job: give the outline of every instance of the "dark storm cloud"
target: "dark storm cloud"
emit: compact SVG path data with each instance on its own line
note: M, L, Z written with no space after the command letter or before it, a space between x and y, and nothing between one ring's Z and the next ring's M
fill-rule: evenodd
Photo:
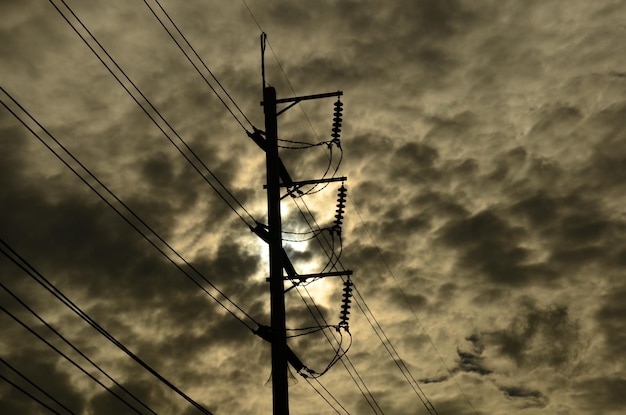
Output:
M626 404L626 398L623 392L626 387L626 379L621 376L615 376L613 377L598 377L585 380L578 383L577 387L580 392L577 395L577 399L583 408L591 412L596 411L600 407L608 413L620 414Z
M533 390L520 387L513 387L501 386L500 389L508 398L516 400L515 405L521 409L531 408L535 407L544 408L548 405L550 399L537 390Z
M602 333L606 349L607 357L611 359L616 359L619 361L626 361L622 352L626 346L626 288L622 286L613 290L602 297L595 318Z
M511 211L529 221L532 231L541 234L543 239L551 244L547 246L551 254L549 260L550 264L563 272L573 267L600 262L606 262L608 257L618 268L620 262L619 258L623 255L621 230L625 227L623 221L611 217L598 201L578 193L573 193L561 195L556 194L550 195L543 191L539 191L535 194L519 201L511 207Z
M574 126L576 126L583 116L578 108L569 106L558 106L555 108L542 108L536 116L538 119L529 133L530 137L535 136L565 138L565 135L571 132Z
M450 379L450 375L454 376L458 373L462 372L474 374L478 376L486 376L495 373L490 368L482 355L485 349L485 346L481 336L477 334L473 334L465 338L465 342L461 345L457 345L456 351L457 355L457 361L454 367L451 367L448 374L437 377L420 379L420 382L427 383L438 383L446 381Z
M391 175L390 178L401 178L416 183L429 182L439 177L439 172L434 169L434 163L438 158L438 154L436 149L429 146L416 143L406 143L397 149L393 157L393 167L390 171Z
M590 134L592 128L600 138L592 150L589 166L583 170L583 173L590 175L591 183L594 187L610 190L610 189L623 190L626 179L624 166L626 162L626 151L624 148L624 142L626 142L626 135L622 125L624 117L626 117L626 103L623 102L607 108L594 115L589 125Z
M404 309L410 310L410 308L416 310L425 309L429 306L429 302L428 298L424 295L417 293L405 293L397 287L391 289L386 292L386 296L388 297L388 303L396 305ZM403 299L401 301L397 301L398 297Z
M441 216L445 218L454 218L458 219L467 215L468 213L465 207L459 203L453 195L436 191L425 191L416 195L410 200L409 205L414 206L416 210L418 210L430 216Z
M485 347L479 335L474 334L465 339L470 347L466 349L461 349L457 346L457 353L460 361L458 368L459 371L474 373L481 375L488 375L493 371L485 367L482 355L484 351Z
M567 307L557 305L543 309L526 300L522 305L522 313L513 320L506 329L489 332L486 336L486 344L497 348L500 354L513 360L519 366L537 367L546 365L558 369L563 367L576 358L579 352L580 324L570 316Z
M460 253L459 266L481 271L491 282L509 285L524 285L534 280L540 280L551 277L551 273L543 267L530 265L525 263L529 255L528 250L520 246L525 233L524 229L518 226L511 225L494 211L487 210L466 218L449 222L440 231L439 241L445 245L457 249Z

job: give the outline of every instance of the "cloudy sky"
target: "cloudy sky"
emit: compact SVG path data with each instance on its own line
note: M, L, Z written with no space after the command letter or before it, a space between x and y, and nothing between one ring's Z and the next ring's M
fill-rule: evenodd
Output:
M155 0L65 1L13 0L0 0L0 206L0 306L0 410L2 414L53 414L35 399L61 414L161 413L202 414L183 395L213 414L271 413L270 347L251 330L269 322L266 245L248 227L266 221L264 153L245 133L263 128L260 34L267 31L266 82L277 89L279 98L343 90L342 158L337 145L281 150L282 159L294 180L316 179L337 166L349 192L341 241L334 237L334 253L342 254L334 269L351 269L357 294L349 322L352 345L345 357L317 380L300 378L290 389L291 414L428 414L489 414L622 414L626 405L626 213L626 3L622 1L404 0L381 2L370 0L271 1L162 0L161 4L206 65L173 33L200 71L200 75L152 13L173 29ZM327 230L312 239L310 231L332 227L339 182L282 203L286 248L299 274L322 271L333 240ZM292 329L338 324L342 289L340 278L329 278L287 291L287 327ZM279 138L306 144L330 141L334 97L295 106L279 117ZM289 344L307 367L320 373L334 358L338 332L333 328L289 339ZM43 277L131 352L182 392L176 393L44 289ZM44 339L83 369L84 373L40 339ZM349 345L350 337L343 329L342 347ZM76 349L103 370L95 369ZM147 406L129 398L124 388Z

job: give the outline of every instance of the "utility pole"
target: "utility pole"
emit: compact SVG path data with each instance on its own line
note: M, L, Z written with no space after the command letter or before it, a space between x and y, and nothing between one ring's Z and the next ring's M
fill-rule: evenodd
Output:
M286 343L285 283L286 279L292 282L293 286L308 279L330 277L350 276L353 272L348 270L314 274L298 275L282 245L281 200L306 185L333 182L344 182L347 177L337 177L315 180L293 181L279 156L278 147L278 116L302 101L322 98L335 97L339 98L343 93L339 91L335 92L281 99L277 99L275 88L266 85L264 60L265 42L265 34L261 34L263 93L263 100L260 104L264 107L265 125L265 132L256 129L248 135L266 154L266 180L268 215L267 227L259 223L252 231L269 245L270 322L270 327L261 326L255 333L271 344L273 415L289 415L288 378L288 364L292 365L299 373L304 369L308 370ZM340 104L339 100L336 107L333 136L338 146L340 115ZM343 325L347 320L347 305L344 304ZM339 227L343 212L342 207L337 216ZM281 197L281 188L287 188L287 194ZM279 111L278 104L289 104Z
M273 87L264 86L263 92L265 121L266 141L265 139L267 189L270 275L269 273L270 294L271 328L272 387L274 415L288 415L289 411L288 398L288 372L285 315L284 284L282 258L283 253L282 242L282 230L280 200L280 185L277 124L276 92Z

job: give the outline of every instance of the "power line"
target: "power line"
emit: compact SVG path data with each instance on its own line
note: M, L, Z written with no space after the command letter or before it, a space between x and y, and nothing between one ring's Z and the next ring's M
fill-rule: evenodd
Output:
M254 328L212 294L185 270L160 247L117 208L76 170L53 149L21 118L2 100L2 104L32 133L76 175L125 221L175 266L196 285L230 314L251 330ZM173 253L235 308L258 326L259 325L255 320L214 285L175 250L116 196L70 153L40 124L16 101L1 87L0 88L3 92L23 111L60 147L86 172L120 204ZM109 340L113 342L146 369L189 402L205 413L210 414L207 410L203 408L189 397L142 361L111 336ZM0 240L0 242L9 248L4 241ZM106 332L101 333L107 337Z
M311 387L336 413L340 415L342 414L335 406L335 405L326 398L311 382L308 378L305 378L306 381ZM318 384L330 397L345 413L349 415L349 412L336 398L319 380L320 379L315 378L314 381L318 383Z
M446 363L433 340L422 323L412 305L404 292L390 266L376 242L373 236L362 217L360 212L352 198L349 195L348 197L363 227L368 235L384 265L388 272L391 276L400 292L404 301L408 306L421 329L423 331L444 367L455 384L474 413L474 414L478 415L478 413L471 401L454 376L454 375Z
M125 392L137 402L153 414L156 415L156 412L112 377L98 365L94 362L57 330L47 322L37 313L14 293L3 284L0 282L0 287L2 288L12 297L18 302L36 318L58 337L75 351L117 386ZM6 255L6 253L0 248L1 252Z
M395 348L376 319L358 290L354 287L358 295L356 303L382 344L409 384L429 413L437 414L436 410L417 382L404 362L400 357ZM312 219L318 229L320 228L306 202L302 201ZM332 256L327 251L321 240L317 240L327 257L332 261ZM313 229L312 226L297 203L295 203L308 225ZM329 247L330 243L324 234L322 237ZM334 266L338 264L343 268L338 258ZM364 312L367 310L369 313ZM375 325L372 320L376 323Z
M77 315L137 363L169 388L206 415L213 415L208 410L187 395L131 351L112 335L101 326L79 307L67 297L45 277L40 273L27 261L8 245L5 241L0 238L0 243L5 246L11 254L0 246L0 252L4 255L33 279L70 309ZM27 329L32 332L31 329L23 325ZM37 337L41 337L38 334L34 333Z
M338 361L341 362L344 367L353 381L372 410L376 414L383 413L382 409L358 372L348 355L344 353ZM328 325L326 320L321 311L306 288L304 287L310 300L324 324ZM317 324L321 325L317 317L308 304L296 286L296 291L299 293L309 312L312 316ZM294 198L294 202L307 223L312 230L312 227L304 215ZM329 336L324 331L323 333L326 339L333 349L334 350L333 344ZM333 333L333 338L338 344L340 348L341 342L337 339Z
M11 365L6 361L0 357L0 362L7 366L10 370L16 374L50 399L69 413L73 414L75 413L57 399L47 392L42 388L31 380L17 369Z
M183 54L196 70L201 77L243 129L247 132L248 131L232 110L210 83L206 77L196 65L180 43L176 39L172 33L150 5L144 0L144 2L157 20L165 30ZM203 67L207 70L213 79L219 86L238 111L253 129L254 127L251 122L217 78L209 68L170 16L162 6L158 0L154 0L155 2L191 50L195 56L201 63Z
M368 321L377 335L382 344L409 384L429 413L437 415L438 413L431 402L426 395L413 376L411 372L404 362L386 334L382 327L369 308L358 290L356 286L353 286L354 290L357 294L357 298L361 301L355 301L357 305ZM367 315L370 315L376 326L374 326Z
M10 317L16 322L32 334L66 360L107 391L127 406L137 414L142 415L138 410L105 384L90 373L68 356L55 346L53 345L47 340L12 313L0 304L0 311L2 311Z
M101 50L122 75L130 84L139 95L147 104L149 108L145 108L140 101L129 89L111 67L107 64L103 58L60 9L56 5L53 0L48 0L63 18L77 34L133 100L137 103L143 111L185 159L202 178L210 186L216 191L219 196L235 213L249 227L256 223L255 219L221 181L197 155L193 149L189 146L172 126L142 92L83 23L68 5L62 0L63 4ZM218 188L208 178L195 163L192 158L204 169L223 190L237 206L242 209L252 222L247 221L243 216ZM151 114L151 109L161 120L169 130L173 133L184 148L179 147L165 130ZM186 154L186 150L191 155Z
M386 349L390 354L392 358L396 363L405 377L411 387L415 392L429 412L434 411L435 414L436 412L434 407L423 392L421 388L412 375L404 363L402 359L400 359L396 360L393 356L392 349L397 356L397 352L384 332L382 328L369 309L369 308L362 297L359 292L361 300L370 313L376 324L380 329L384 336L387 340L387 342L392 348L391 350L387 348L387 346L381 337L379 336L380 341ZM296 96L295 90L287 75L270 42L266 39L272 53L282 73L294 96ZM265 32L264 31L248 5L245 0L242 1L251 17L254 21L261 32ZM313 132L319 141L319 137L312 124L308 116L300 104L301 109L307 120ZM336 259L333 263L332 253L330 256L324 248L324 252L325 252L329 259L329 266L331 263L334 269L339 261L338 255ZM365 316L377 335L379 334L363 309L362 310ZM302 147L298 147L298 149L303 148L308 148L309 143L297 142L291 142L296 144L305 145ZM476 412L474 408L466 394L461 390L466 399L474 411ZM309 209L309 213L315 222L319 230L321 231L321 229L315 220L310 210ZM296 202L296 205L300 211L303 217L306 221L306 217ZM334 252L334 250L331 245L328 241L324 235L324 238L329 246L331 247L331 251ZM405 301L409 302L401 289L401 292L405 300ZM338 163L333 176L337 172L340 163ZM325 177L330 167L330 163L324 175ZM365 225L359 213L359 218L365 227ZM331 151L331 155L330 157L332 163L332 147L330 147ZM379 253L382 258L382 254L376 245ZM446 367L446 369L450 372L445 362L443 362ZM408 375L410 375L410 377L413 381L413 383L409 380ZM423 397L418 393L418 389L422 393ZM434 346L432 339L428 336L429 339ZM371 235L367 229L367 231L373 241L373 239ZM388 264L384 261L388 269L389 269ZM417 317L412 307L413 314ZM437 350L437 353L442 360L441 356ZM320 231L318 235L324 233ZM456 381L454 380L456 384L460 387ZM321 245L321 241L317 240ZM314 230L311 226L311 230L314 231ZM290 140L284 140L288 142ZM360 303L359 305L360 309L361 307ZM400 365L398 361L402 363ZM402 370L404 366L405 370ZM342 154L343 157L343 151ZM295 204L295 198L294 201ZM308 225L308 219L307 222ZM395 281L395 275L394 278Z
M285 70L273 48L270 41L266 39L267 42L280 70L284 77L294 97L297 95L295 90L292 84L288 78ZM255 23L259 30L263 33L265 33L259 22L245 0L242 0L243 3L252 19ZM311 129L318 141L320 141L320 138L315 129L310 119L301 104L298 104L309 125Z
M68 150L1 86L1 91L5 94L58 146L100 187L122 207L177 258L181 261L239 312L258 326L258 322L227 296L190 263L169 244L151 227L144 221L127 205L120 199ZM73 167L12 109L4 101L0 100L3 106L10 112L49 150L126 222L160 253L178 269L192 282L208 295L230 314L251 330L254 328L210 292L178 263L166 253L164 249L141 230L137 224L132 222L128 217L98 190L94 184L88 182L86 178Z
M242 1L251 17L260 31L261 32L263 33L264 31L248 5L245 0L242 0Z
M62 415L61 413L54 409L32 394L6 377L4 375L0 374L0 378L2 379L27 396L51 412L57 415Z

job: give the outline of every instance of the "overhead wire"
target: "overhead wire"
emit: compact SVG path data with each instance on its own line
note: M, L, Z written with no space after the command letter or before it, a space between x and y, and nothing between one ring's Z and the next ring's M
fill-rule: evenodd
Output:
M258 322L231 299L179 253L125 203L118 197L85 166L42 125L4 89L0 85L0 90L23 112L74 162L102 189L117 203L127 211L143 228L151 234L172 254L181 261L198 276L201 280L212 288L216 293L241 314L258 326ZM169 255L135 223L128 218L113 202L106 197L75 168L54 149L4 101L0 99L3 106L16 118L50 151L102 200L161 254L179 270L193 283L197 286L225 310L249 329L254 330L253 326L219 300L216 294L209 292L206 287L197 280Z
M347 349L342 355L342 341L336 338L334 332L330 332L334 335L330 336L322 329L322 333L333 350L335 355L329 364L322 372L316 373L309 370L308 373L312 378L317 378L327 371L337 362L341 363L367 403L375 414L385 414L379 404L347 354ZM312 307L300 291L298 285L294 285L298 294L301 298L318 327L334 327L329 325L323 314L306 287L303 287L306 292L309 300L313 305ZM331 338L338 344L336 350ZM317 315L313 311L313 307L317 311Z
M278 61L278 59L275 54L272 47L270 43L270 48L272 51L273 54L274 52L274 55L276 58L280 68L281 68L281 70L283 73L284 74L285 73L283 67L282 69L282 64L281 66L280 61ZM307 115L307 121L308 119L310 124L311 124L311 128L312 126L314 133L315 131L310 121L308 118L308 117ZM291 88L294 93L295 96L295 90L293 90L293 86L292 88L291 83L289 83L289 84ZM248 6L247 7L247 3L246 6L250 12L251 12ZM66 3L62 0L64 4ZM157 3L158 5L158 0ZM245 0L244 3L245 5ZM163 11L165 12L164 9ZM257 24L258 26L258 21ZM285 76L286 78L286 73ZM305 115L306 117L306 112ZM150 7L149 5L148 7ZM144 1L145 3L145 0ZM147 4L147 3L146 2L146 4ZM160 7L160 4L159 5ZM67 5L66 6L67 8ZM55 7L56 7L56 6L55 5ZM69 10L69 7L68 8ZM152 10L152 9L151 8L151 10ZM72 13L73 15L73 12ZM156 15L155 14L155 16L156 16ZM75 15L75 17L76 17L76 16ZM157 18L158 18L158 17L157 16ZM256 22L256 19L255 20ZM69 22L68 21L68 23L69 23ZM172 21L172 23L173 23L173 22ZM82 24L82 23L81 22L81 24ZM83 27L84 27L84 26L83 25ZM259 27L260 27L260 26L259 25ZM167 29L166 28L166 30L167 30ZM168 32L169 34L169 31ZM181 34L182 36L182 33ZM82 39L82 36L81 37ZM93 36L92 35L92 37L93 37ZM95 38L94 37L94 39L95 39ZM181 48L181 50L182 50L182 49ZM207 67L207 69L208 69L208 68ZM287 80L288 80L288 79L287 78ZM304 110L303 111L304 113ZM233 115L234 115L234 114L233 113ZM243 128L243 125L242 126ZM317 135L317 134L316 133L316 135ZM319 137L318 136L318 138L319 138ZM233 208L233 210L234 210L234 209ZM236 213L237 213L237 212L236 211ZM243 218L242 217L242 219L243 219Z
M409 369L401 358L380 324L371 311L365 300L360 293L355 285L352 286L357 294L356 303L370 325L381 342L381 343L396 365L400 370L406 381L427 410L432 414L437 414L435 407L423 391ZM305 201L304 204L309 214L318 228L320 227ZM318 242L327 256L330 258L332 254L328 254L325 247L318 238ZM303 217L309 226L311 226L303 211L298 207ZM330 248L331 244L323 234L323 239ZM339 264L343 270L343 267L338 259L335 265Z
M311 382L308 378L305 378L306 381L311 387L337 414L341 415L342 413L335 406L335 405L326 398ZM314 380L330 397L343 411L344 413L349 415L349 412L337 399L317 378L312 380Z
M74 366L116 398L130 408L134 412L140 415L142 415L142 413L129 403L122 397L90 373L80 365L51 343L7 309L0 304L0 311L2 311L46 345Z
M409 369L401 358L380 324L373 314L356 286L353 287L357 295L357 305L381 342L381 343L401 372L405 379L428 411L432 414L437 414L436 409L417 382ZM313 214L304 200L303 203L317 228L321 229ZM296 204L307 224L313 231L313 227L298 204ZM317 239L323 250L331 261L333 253L329 254L321 243L321 240ZM323 238L332 250L332 245L324 235ZM336 268L337 263L340 261L338 257L331 269Z
M298 96L293 85L289 79L283 66L273 48L271 43L265 35L264 40L268 45L280 70L290 89L293 97ZM301 103L297 103L310 128L318 142L319 143L314 145L328 144L328 142L322 142L320 137L315 128L312 122ZM265 32L258 21L254 14L245 0L241 0L253 20L260 31L264 34ZM319 184L316 184L304 194L312 194L322 190L328 186L327 182L320 187L322 188L316 191L314 190L318 188ZM330 157L329 163L323 176L325 178L329 171L332 164L332 145L328 145L330 154L329 159ZM343 157L343 151L339 145L341 152L341 156L340 160L336 165L333 176L337 173L340 164ZM333 144L336 140L330 140ZM287 140L278 140L282 142ZM266 79L264 75L262 79Z
M149 407L149 406L112 377L90 358L64 336L56 329L47 322L37 313L12 291L2 283L0 283L0 287L4 289L11 297L19 303L46 327L94 367L101 373L132 398L138 403L154 415L157 413ZM0 252L6 255L3 249L0 246Z
M348 355L344 353L340 359L335 360L340 362L358 389L368 405L375 414L385 414L357 369ZM322 324L304 297L296 286L296 290L305 304L309 312L320 327ZM341 341L336 338L334 332L332 338L338 345L338 349L336 349L330 336L323 331L323 334L333 350L337 353L341 345ZM327 321L319 308L306 288L304 287L309 298L317 312L324 325L328 325Z
M356 204L350 196L348 197L362 225L374 246L383 264L394 281L401 294L404 301L407 304L419 326L428 339L431 346L435 351L438 357L448 374L455 384L474 414L478 415L478 412L469 398L469 397L455 378L453 373L445 361L442 355L421 321L412 305L408 299L404 291L386 259L365 222Z
M10 369L14 373L24 380L29 384L47 397L70 414L74 414L74 412L61 402L30 379L20 371L14 367L1 357L0 358L0 362Z
M372 324L372 327L377 335L382 344L408 383L430 414L438 415L437 411L417 381L414 377L406 364L399 354L382 327L369 308L355 284L353 287L356 294L357 292L356 298L361 301L354 301L365 316L369 315L375 324L375 328ZM367 321L371 323L369 317Z
M429 413L436 414L436 410L415 379L393 345L367 305L364 299L357 290L359 300L357 304L364 315L385 349L390 355L395 364L396 364L411 387L423 404ZM303 202L318 229L319 227L312 213L304 201ZM312 227L309 221L304 214L300 207L296 204L307 224ZM321 245L323 250L330 259L332 254L328 254L324 246ZM324 237L325 242L330 246L330 242ZM364 304L364 309L360 303ZM375 324L371 322L374 320ZM320 240L317 241L321 244Z
M56 415L64 415L59 412L28 391L0 373L0 379L2 379L11 385L17 390L21 392L51 412Z
M344 354L342 359L339 359L351 378L374 413L379 414L377 413L384 414L378 403L354 365L348 355ZM286 79L294 96L296 95L295 90L288 78L269 41L268 43L273 54L283 75ZM261 32L264 33L264 31L245 0L242 0L248 12ZM308 116L300 104L300 107L312 130L319 141L319 137L312 124ZM300 293L299 293L316 322L320 324L312 310L304 299ZM331 346L334 349L332 342L323 330L324 335ZM315 303L314 304L318 311L319 315L324 318L321 312ZM309 293L309 297L312 301L312 298ZM335 338L337 342L339 341Z
M423 392L421 388L412 375L408 369L408 367L404 366L406 369L406 374L401 365L405 363L400 359L402 363L399 367L401 371L406 378L407 381L411 387L415 392L426 408L430 413L437 413L434 407L430 401ZM287 82L294 96L296 96L295 90L292 85L288 78L284 69L272 47L268 39L267 42L275 58L277 63ZM340 261L338 255L335 261L333 261L334 250L333 246L329 243L323 234L322 235L331 249L332 254L326 253L329 259L329 261L324 269L330 266L332 269L336 268L337 263ZM393 357L392 350L395 350L395 348L391 349L387 349L384 341L379 337L383 345L390 354L393 360L398 364L396 358ZM319 138L311 122L303 108L301 107L303 112L309 123L315 135ZM258 22L254 17L252 12L245 2L245 0L242 0L247 7L248 11L255 21L260 30L262 30ZM368 319L366 313L366 318L371 326L378 335L374 324ZM304 214L298 205L298 208L305 219L306 219ZM309 213L314 221L314 217L311 211L309 209ZM338 162L334 175L339 168L339 163ZM315 220L317 228L321 230L321 228ZM381 328L376 319L375 321L382 331L382 326ZM320 244L321 244L320 238L316 238ZM332 154L332 146L331 148L331 156ZM361 299L364 303L364 298L363 300L361 296ZM411 382L410 378L412 378L413 382ZM424 396L419 396L421 391L421 394ZM295 204L295 199L293 199L293 200ZM311 230L315 230L312 227ZM387 343L391 344L390 341ZM384 336L386 337L386 333ZM342 154L343 157L343 151ZM384 331L381 332L384 333Z
M422 330L426 335L448 373L475 414L478 415L478 413L467 395L463 390L454 377L452 373L432 339L421 322L412 306L408 300L397 280L391 270L386 260L382 254L369 230L366 226L364 221L357 209L355 204L350 196L348 196L362 224L366 230L371 240L374 244L386 267L396 283L405 301L409 306L412 312L419 324ZM272 47L268 39L267 41L270 49L276 60L278 65L286 80L294 96L296 95L295 90L288 78L284 69ZM261 32L265 32L264 31L245 0L242 1L251 17L254 21ZM315 135L317 135L308 116L305 115ZM305 110L300 106L303 112ZM310 144L308 143L300 143L303 144Z
M252 123L215 75L209 68L205 62L200 56L196 50L191 44L158 0L153 0L158 6L181 37L202 65L225 94L238 111L244 118L249 125L254 128ZM144 0L145 5L146 5L163 28L178 47L179 49L210 88L226 108L233 117L246 132L249 132L220 95L184 49L182 45L177 41L175 37L165 24L146 0Z
M129 88L115 72L105 61L105 60L54 2L54 0L48 0L75 32L127 93L165 136L168 140L210 187L214 189L218 195L248 227L253 226L256 222L254 218L244 206L198 156L196 152L192 149L180 135L136 85L74 12L66 3L65 0L60 0L65 7L120 73L129 83L140 97L149 107L149 109L142 105L141 100L132 93ZM152 110L158 117L174 135L190 155L183 150L165 130L154 117L151 113ZM248 216L249 221L239 212L232 202L233 202ZM205 170L217 184L215 184L201 171L201 167ZM221 192L224 191L230 200ZM200 165L200 168L192 159L192 158ZM222 191L218 190L218 184Z
M429 340L450 376L453 380L470 406L473 412L477 414L476 410L466 394L462 389L454 377L437 348L432 339L428 334L412 306L408 300L396 277L391 270L379 247L376 244L374 239L362 218L359 212L357 212L360 219L370 238L374 243L377 250L386 267L400 291L403 298L409 306L411 311ZM376 319L362 297L360 293L355 289L364 305L379 328L386 341L379 337L384 347L387 348L386 342L391 347L390 354L396 354L398 357L398 361L392 356L392 358L397 365L399 360L405 367L399 366L400 370L405 376L409 376L411 380L407 377L407 380L418 396L429 411L436 411L434 407L421 388L413 376L397 353L397 351ZM275 59L294 96L297 95L293 86L288 77L269 40L266 40ZM278 141L288 142L292 144L298 144L302 147L279 146L279 147L289 149L304 149L324 144L328 144L327 142L314 143L310 143L288 140L280 140ZM264 31L245 0L242 1L248 12L261 32L265 32ZM320 139L310 119L300 104L301 109L315 136ZM335 261L332 260L332 256L329 256L329 263L327 264L331 269L335 268L340 256L338 254ZM332 148L329 144L330 153L330 163L324 174L325 178L332 163ZM311 194L322 190L329 184L327 184L314 192L309 192L304 194ZM333 177L337 173L341 159L334 170ZM422 393L423 399L417 391L419 390ZM350 197L353 206L355 205ZM330 251L334 252L333 247ZM343 151L340 156L343 157Z
M2 100L0 100L5 108L10 112L56 156L112 209L145 239L196 285L230 314L252 331L253 327L210 292L184 269L134 223L117 208L74 168L53 149L20 117ZM258 326L258 322L255 320L214 285L201 273L175 250L116 196L83 165L48 131L21 106L4 88L0 87L3 92L36 124L86 172L120 204L173 253L228 302ZM176 392L195 406L202 407L156 372L150 372ZM138 358L129 351L127 351L131 357ZM147 366L143 367L149 371L152 369ZM117 347L124 347L120 343ZM8 247L4 241L0 241ZM202 409L208 414L206 410Z
M209 411L186 394L163 376L147 363L140 358L118 340L93 319L37 270L25 259L0 237L0 243L4 248L0 246L0 252L4 255L34 280L64 304L68 308L92 327L138 364L145 369L165 385L180 396L205 415L213 415ZM32 333L38 336L36 333Z

